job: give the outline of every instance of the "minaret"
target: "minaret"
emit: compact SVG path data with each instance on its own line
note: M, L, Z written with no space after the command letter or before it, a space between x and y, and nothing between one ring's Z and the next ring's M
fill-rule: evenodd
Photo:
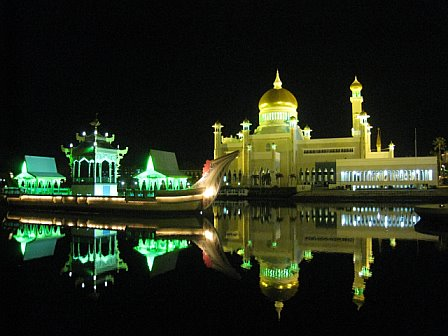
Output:
M290 131L291 144L290 157L290 164L287 166L291 167L291 172L293 173L297 172L297 146L296 142L298 129L297 124L297 118L293 116L291 116L289 121Z
M214 159L216 159L221 156L222 156L222 150L221 141L222 135L221 130L224 126L218 121L217 120L213 126L212 126L214 129Z
M303 137L305 140L309 140L311 139L311 135L312 129L307 125L306 125L303 130L302 133L303 131Z
M360 144L361 158L367 158L371 150L371 133L370 129L373 127L368 123L368 119L370 116L364 111L362 111L358 116L359 128Z
M276 161L276 154L277 144L273 143L271 145L271 169L270 173L279 173L277 172ZM277 185L277 180L274 174L272 182L272 185Z
M242 132L243 136L243 145L241 153L242 153L242 176L243 174L242 181L245 186L249 180L250 170L249 163L250 159L249 157L250 151L248 145L250 145L249 140L250 126L252 125L248 119L247 118L240 124L243 128Z
M362 134L361 133L358 115L362 112L362 106L363 98L361 95L362 86L360 82L358 81L356 75L355 78L353 82L350 86L350 90L352 91L352 95L350 98L350 100L352 104L352 136L359 136Z
M389 157L392 158L394 157L394 152L395 144L394 146L393 142L390 142L389 147Z
M378 128L377 131L377 135L376 144L377 152L381 152L381 137L380 128Z

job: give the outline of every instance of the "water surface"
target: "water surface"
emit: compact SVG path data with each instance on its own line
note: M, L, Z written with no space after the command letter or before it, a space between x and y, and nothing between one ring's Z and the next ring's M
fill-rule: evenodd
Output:
M221 331L234 334L262 332L311 334L344 332L407 333L446 334L446 310L448 285L444 274L448 264L443 228L423 226L410 204L285 204L234 202L217 202L208 213L194 217L159 218L123 216L119 217L58 213L22 212L5 212L0 234L2 311L9 324L28 334L37 330L43 333L86 332L110 333L123 332L194 332L202 334Z

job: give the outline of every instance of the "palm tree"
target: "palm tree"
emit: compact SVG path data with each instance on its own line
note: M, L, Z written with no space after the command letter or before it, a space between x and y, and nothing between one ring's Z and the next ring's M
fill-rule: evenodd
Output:
M446 142L445 138L441 137L438 137L434 139L432 143L434 151L435 154L436 152L437 157L438 169L438 173L439 179L444 177L442 176L442 172L443 174L441 165L442 163L441 156L443 151L445 151L446 147Z

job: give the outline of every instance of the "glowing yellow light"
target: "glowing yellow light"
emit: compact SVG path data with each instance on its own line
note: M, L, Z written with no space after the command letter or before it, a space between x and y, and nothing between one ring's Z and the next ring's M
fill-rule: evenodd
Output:
M213 197L215 195L216 191L214 187L211 186L209 187L205 190L203 194L205 198Z
M204 233L205 238L208 240L213 240L214 235L213 234L210 230L205 230Z

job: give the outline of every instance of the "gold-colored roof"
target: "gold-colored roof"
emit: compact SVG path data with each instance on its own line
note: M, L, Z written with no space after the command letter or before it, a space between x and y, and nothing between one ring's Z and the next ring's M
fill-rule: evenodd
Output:
M266 286L260 285L260 289L263 295L265 295L265 296L273 301L281 301L283 302L288 300L295 296L298 290L298 282L295 282L293 286L289 288L283 288L281 289L275 286Z
M271 107L287 107L297 109L298 105L297 101L293 94L289 90L282 88L282 83L280 79L278 69L277 71L276 78L274 82L274 87L266 92L259 101L259 108L260 110Z
M350 90L353 91L361 91L362 89L362 84L358 81L356 75L355 78L353 82L350 86Z

